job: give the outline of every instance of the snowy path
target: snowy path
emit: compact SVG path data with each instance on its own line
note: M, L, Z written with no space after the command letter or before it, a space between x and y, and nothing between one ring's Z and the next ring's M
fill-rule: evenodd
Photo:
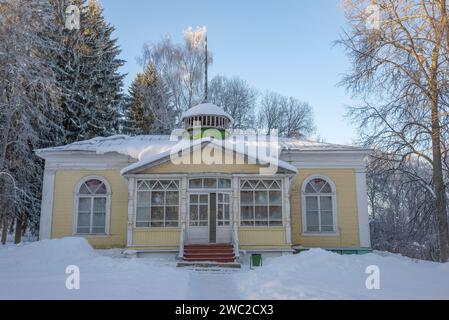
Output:
M241 298L238 292L238 289L235 283L234 273L242 271L220 270L208 270L206 271L190 270L187 299L196 300L210 299L213 300L239 299Z

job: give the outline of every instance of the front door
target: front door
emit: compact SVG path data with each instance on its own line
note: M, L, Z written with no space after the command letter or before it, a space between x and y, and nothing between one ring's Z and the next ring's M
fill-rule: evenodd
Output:
M187 243L228 243L231 241L230 210L230 194L220 192L196 193L189 193L189 206L187 238Z

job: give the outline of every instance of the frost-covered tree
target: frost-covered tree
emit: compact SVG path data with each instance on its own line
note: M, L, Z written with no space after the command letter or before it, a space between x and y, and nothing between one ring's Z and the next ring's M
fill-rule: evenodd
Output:
M313 112L311 107L308 103L300 101L292 97L286 97L274 92L265 92L261 99L258 114L258 126L267 130L268 132L272 130L277 130L279 136L290 137L303 137L308 136L314 132L315 128L313 117Z
M62 52L54 58L58 61L58 82L63 92L60 100L64 118L63 125L66 132L66 143L91 138L95 136L105 136L117 133L119 129L120 111L123 103L122 84L124 75L120 74L118 70L125 62L118 58L120 50L117 44L117 39L112 38L114 27L105 21L100 4L95 0L89 0L87 3L83 0L72 1L68 0L49 0L53 6L58 28L55 38ZM80 28L70 30L65 27L65 10L70 3L80 7Z
M255 108L257 103L258 91L247 83L248 82L237 77L229 78L218 75L211 80L209 86L209 97L208 101L224 108L224 110L234 118L233 128L243 129L254 128L255 124Z
M60 93L57 88L53 62L50 57L55 56L57 47L51 37L55 25L48 2L41 0L29 0L19 1L11 0L0 2L0 168L0 216L2 231L2 242L6 241L6 233L15 223L16 241L20 241L21 230L28 225L36 228L40 209L40 199L42 164L34 154L33 149L44 146L50 141L58 140L62 132L58 124L59 108L56 100Z
M449 7L446 0L377 0L373 1L345 0L345 11L349 27L338 43L344 47L352 64L352 70L343 78L343 84L363 102L358 105L351 107L349 112L353 120L358 124L363 142L369 146L376 146L395 161L397 167L401 165L410 158L426 162L432 168L432 180L421 176L421 187L432 191L432 200L435 206L435 217L438 222L438 233L440 256L441 261L449 261L448 203L447 198L448 171L447 161L448 149L449 107Z
M170 134L170 130L173 126L175 112L170 104L169 95L166 85L157 72L153 64L149 64L143 73L138 73L131 85L129 91L129 95L125 111L126 119L125 132L133 134Z
M176 115L173 123L173 127L179 124L181 113L204 100L204 79L205 53L204 42L206 34L206 27L200 27L193 29L189 27L184 32L184 42L181 44L173 43L171 39L167 37L156 43L145 44L143 48L143 54L141 60L142 67L146 68L148 64L153 64L165 83L170 95L170 104L173 105ZM208 65L212 63L212 57L210 52L208 52Z

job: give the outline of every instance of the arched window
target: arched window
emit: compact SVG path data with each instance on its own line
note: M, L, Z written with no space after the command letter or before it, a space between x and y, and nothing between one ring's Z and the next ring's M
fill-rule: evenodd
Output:
M108 234L109 229L110 194L111 194L109 185L105 179L98 177L87 177L80 181L77 187L76 193L75 234Z
M302 215L303 233L337 233L337 228L336 202L335 191L335 185L331 180L326 177L320 176L312 176L305 180L302 189Z

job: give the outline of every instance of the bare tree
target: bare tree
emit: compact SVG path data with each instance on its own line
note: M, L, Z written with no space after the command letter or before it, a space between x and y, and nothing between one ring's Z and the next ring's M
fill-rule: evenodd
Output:
M346 49L353 66L352 71L341 81L345 86L364 101L361 105L350 108L349 114L358 123L362 138L367 145L375 146L387 154L398 166L411 159L415 161L426 161L432 169L432 180L429 185L425 178L418 175L422 187L431 189L438 223L439 248L441 261L447 261L449 256L449 237L447 217L447 201L446 188L443 173L444 168L443 164L447 156L447 147L448 105L449 52L448 47L449 34L448 7L445 0L381 0L369 1L348 0L344 2L349 29L338 42Z
M157 43L152 43L144 45L142 58L140 60L142 66L145 70L149 64L154 64L155 68L165 82L175 110L177 119L173 123L174 127L178 123L182 112L199 103L204 99L204 84L203 80L204 76L205 57L204 42L206 31L206 27L199 27L194 30L189 27L184 32L184 43L180 44L173 43L171 39L167 37ZM208 64L212 64L212 57L210 51L208 54Z
M260 101L260 108L258 114L258 125L269 131L273 130L277 130L279 136L292 137L303 137L314 133L315 127L313 120L313 114L311 106L307 103L303 102L291 97L288 98L274 92L265 92Z
M234 118L233 128L243 129L254 128L255 112L254 110L257 102L258 91L247 83L248 82L237 77L231 78L227 78L223 76L215 76L211 81L209 87L209 101L221 107Z

